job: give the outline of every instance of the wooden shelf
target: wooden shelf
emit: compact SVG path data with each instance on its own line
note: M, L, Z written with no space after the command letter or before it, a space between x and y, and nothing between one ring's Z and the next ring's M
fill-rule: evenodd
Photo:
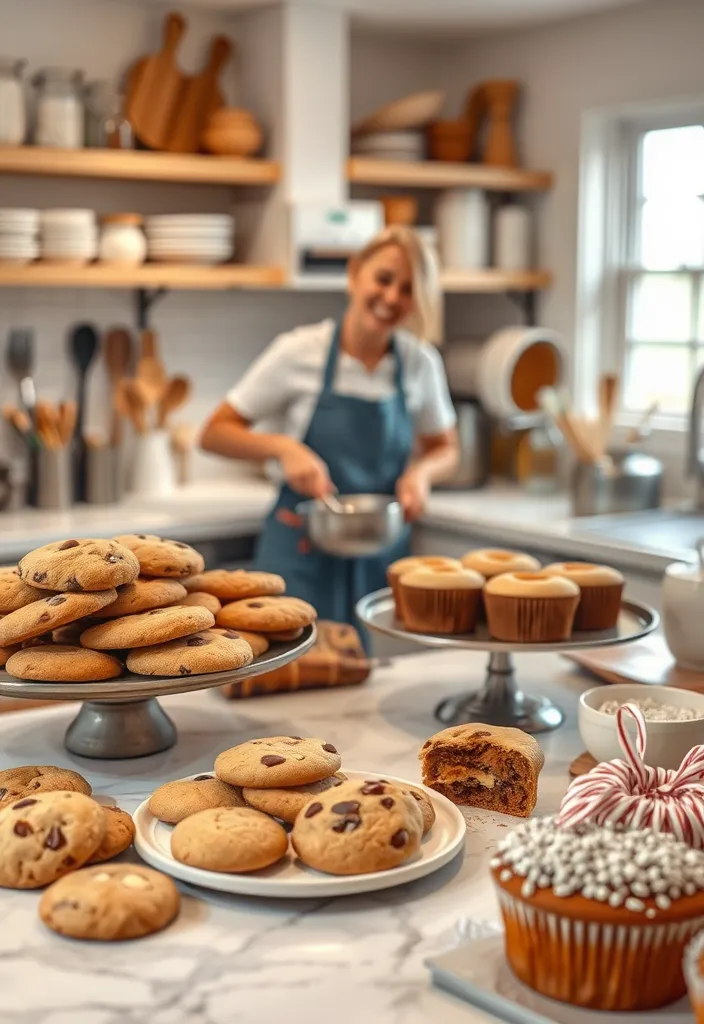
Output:
M280 165L273 161L231 157L162 153L147 151L96 149L63 149L26 146L22 147L0 147L0 174L135 180L205 184L240 185L271 185L280 178Z
M553 184L553 175L548 172L486 166L481 164L448 163L436 161L413 162L393 161L363 157L350 157L347 166L348 181L355 184L439 189L458 187L472 187L495 191L533 191L550 189Z
M552 283L552 275L549 271L539 270L511 271L496 269L468 270L455 270L449 269L441 271L441 282L443 290L450 293L491 293L537 291L549 288Z
M16 266L0 263L0 287L130 288L137 289L166 288L180 290L221 290L241 288L279 288L285 281L284 271L281 267L240 264L226 264L214 266L175 264L145 264L135 267L123 267L98 263L79 267L64 266L57 264L38 262L24 266Z

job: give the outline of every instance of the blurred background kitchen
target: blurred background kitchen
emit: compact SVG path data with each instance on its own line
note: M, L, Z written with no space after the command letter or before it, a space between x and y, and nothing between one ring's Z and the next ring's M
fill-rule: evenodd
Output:
M627 569L632 594L658 605L660 573L673 557L692 556L704 523L698 499L702 474L693 392L704 346L704 73L701 57L704 8L699 0L344 0L272 4L247 0L204 0L176 9L151 0L2 0L0 19L0 330L2 341L0 468L0 561L61 535L135 531L171 534L205 547L210 565L246 564L275 488L260 472L197 451L198 427L276 334L343 312L346 260L387 223L413 224L437 251L443 269L444 339L441 349L459 419L462 463L453 481L435 492L413 536L416 550L450 555L482 542L521 547L545 556L600 558Z

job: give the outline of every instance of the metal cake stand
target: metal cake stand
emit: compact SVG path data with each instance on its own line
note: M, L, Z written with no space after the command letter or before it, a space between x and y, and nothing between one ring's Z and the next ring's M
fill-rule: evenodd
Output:
M250 678L282 667L298 658L312 647L316 638L316 626L307 626L298 641L272 644L270 649L252 663L238 670L181 677L159 678L128 674L105 682L37 682L17 679L0 670L0 694L8 697L65 701L83 701L80 711L68 728L65 738L66 749L80 756L99 759L125 759L155 754L173 746L177 739L176 727L158 702L157 697L216 687Z
M644 604L623 600L617 625L614 629L600 632L574 632L568 641L544 644L535 643L517 644L499 642L491 637L485 623L479 624L474 633L457 635L424 634L407 631L397 618L391 590L387 588L369 594L356 605L356 613L362 623L371 630L422 646L471 651L486 651L490 654L483 688L442 701L435 709L436 718L446 726L475 722L517 727L531 734L556 729L564 719L562 711L548 699L523 692L516 682L513 657L514 653L531 653L546 652L565 653L579 649L603 647L633 642L647 635L657 628L659 621L658 613Z

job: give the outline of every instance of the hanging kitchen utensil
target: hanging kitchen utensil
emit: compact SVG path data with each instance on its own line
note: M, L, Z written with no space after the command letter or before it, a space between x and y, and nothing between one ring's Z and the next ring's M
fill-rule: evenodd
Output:
M167 379L164 365L158 359L150 357L142 357L137 364L136 380L140 383L147 406L157 406L164 395L167 385Z
M117 405L116 394L119 383L127 374L130 364L132 352L132 339L130 334L127 330L118 328L108 331L104 344L104 356L110 381L111 395L111 413L110 444L115 447L120 445L122 438L122 416Z
M186 78L176 63L176 50L185 32L187 23L180 14L171 11L165 19L163 44L161 50L138 61L128 72L125 106L125 113L139 141L151 149L164 150L179 109Z
M94 327L89 324L82 324L73 329L70 338L70 347L71 355L77 371L77 394L78 398L74 452L75 492L76 500L83 500L85 495L85 455L84 424L86 401L86 381L88 370L96 355L99 347L98 335Z
M158 358L157 346L158 342L157 335L155 331L151 329L143 329L140 335L140 357Z
M190 153L197 153L201 146L201 139L211 114L222 105L222 97L219 90L219 77L232 52L232 43L225 36L216 36L212 41L209 57L204 69L201 73L186 81L178 105L178 110L164 148L169 152Z
M133 378L123 378L119 383L117 390L117 398L118 406L125 416L130 419L137 433L144 435L147 431L147 421L146 416L148 405L141 382Z
M167 424L168 417L187 402L191 394L192 388L192 383L190 379L184 376L175 376L168 381L160 399L158 403L157 416L157 424L159 428L164 428Z
M32 329L12 329L9 334L6 352L6 363L8 371L17 383L20 405L32 419L36 402L36 391L32 375L34 364L34 338Z
M602 374L599 380L598 402L599 408L600 446L602 455L606 453L612 435L613 425L617 409L618 387L619 381L616 374Z

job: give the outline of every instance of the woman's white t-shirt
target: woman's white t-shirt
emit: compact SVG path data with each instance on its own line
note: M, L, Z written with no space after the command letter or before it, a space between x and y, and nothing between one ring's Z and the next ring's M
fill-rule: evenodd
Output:
M303 326L277 337L226 396L228 403L244 418L257 425L265 422L275 429L300 440L304 439L319 396L335 324L331 318L315 325ZM404 393L416 437L435 435L455 426L456 414L450 397L442 359L437 350L406 331L395 331L394 335L401 361ZM357 359L344 352L339 352L333 384L335 393L376 400L392 396L395 388L395 359L389 352L371 372Z

